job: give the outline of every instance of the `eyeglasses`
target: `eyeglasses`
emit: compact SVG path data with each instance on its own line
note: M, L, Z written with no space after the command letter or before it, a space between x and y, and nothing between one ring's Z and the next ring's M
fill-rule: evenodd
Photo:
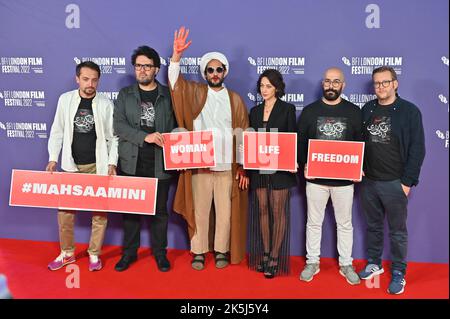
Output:
M325 85L329 86L338 87L343 83L342 81L338 79L333 80L327 79L325 79L321 82Z
M134 66L135 70L140 70L144 69L146 71L152 70L150 69L156 66L153 65L151 64L135 64Z
M373 82L373 85L375 88L379 88L381 84L383 88L385 88L389 86L391 82L396 81L394 80L383 80L385 81L377 82Z
M214 74L212 73L217 72L219 74L223 73L226 70L222 67L218 67L216 68L210 67L209 66L206 70L208 74Z

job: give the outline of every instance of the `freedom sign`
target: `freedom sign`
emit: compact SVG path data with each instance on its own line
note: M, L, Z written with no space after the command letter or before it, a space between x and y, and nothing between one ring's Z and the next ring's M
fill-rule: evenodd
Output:
M216 163L214 149L214 136L212 131L190 131L186 132L166 133L162 134L164 138L164 144L163 149L165 170L183 169L204 168L216 167Z
M307 172L306 178L322 178L331 179L354 180L361 180L362 176L362 170L364 151L364 142L326 140L310 139L308 149Z
M243 159L243 169L264 170L291 171L296 171L297 163L297 133L279 132L251 132L247 131L243 133L243 146L244 150Z
M35 171L19 170L12 171L9 205L14 206L56 208L60 209L114 212L150 215L154 215L156 206L157 178L126 177L122 176L107 176L91 174Z

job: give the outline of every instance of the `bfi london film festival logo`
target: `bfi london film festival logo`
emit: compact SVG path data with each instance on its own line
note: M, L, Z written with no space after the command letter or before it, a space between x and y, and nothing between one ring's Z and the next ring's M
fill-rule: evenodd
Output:
M107 98L112 101L115 101L117 99L119 92L117 91L98 91L97 93Z
M436 132L435 132L437 137L442 140L445 148L448 149L449 145L449 133L448 129L447 131L436 130ZM449 105L447 97L442 94L439 94L438 97L441 103L445 105L447 105L447 110L449 113Z
M43 57L0 57L1 73L4 74L31 74L33 73L40 74L44 73Z
M34 106L41 107L45 107L46 102L45 99L45 91L41 91L31 90L33 91L25 90L0 90L0 100L2 100L5 107L30 107Z
M436 130L435 133L437 137L438 138L443 141L444 146L447 150L448 149L449 145L449 130L445 131L440 130ZM440 94L439 93L438 98L442 104L447 105L447 110L449 113L449 106L448 99L444 94ZM449 65L449 60L446 56L442 56L441 59L442 63L448 67Z
M115 74L113 73L122 74L126 74L126 57L111 56L109 57L74 57L73 59L77 65L83 62L87 61L91 61L99 65L100 69L102 75L107 74Z
M361 108L368 102L377 98L375 94L352 93L348 94L341 93L341 97L344 99L360 107Z
M340 59L345 65L351 68L351 75L371 75L374 69L383 66L389 66L393 68L398 75L402 75L402 69L403 57L399 56L381 56L377 57L373 56L369 56L347 57L345 56Z
M442 94L439 94L438 97L441 103L447 106L447 110L449 113L449 105L447 97Z
M200 65L201 57L182 57L179 62L180 68L180 73L184 75L191 75L200 74ZM164 65L167 65L166 61L164 61ZM168 57L167 60L170 61L170 57ZM160 64L163 64L162 60Z
M167 66L167 60L162 57L160 57L160 64L163 66ZM170 58L169 59L170 61Z
M435 132L437 137L442 140L445 148L448 149L449 145L449 133L448 129L447 131L436 130L436 132Z
M286 75L301 75L305 74L305 57L300 56L292 57L283 56L279 57L255 57L257 58L249 57L247 59L250 64L255 67L257 74L262 74L265 70L270 69L274 69L278 70L281 74Z
M296 108L296 111L300 111L303 109L304 105L304 93L300 93L296 92L297 93L288 92L280 99L282 100L289 103L293 104ZM259 104L263 102L263 100L262 96L258 93L257 92L256 96L252 93L250 91L247 95L248 99L253 102L257 104Z
M11 138L22 138L26 139L43 138L48 138L47 127L47 123L27 122L6 122L4 123L0 121L0 131L6 131L6 137Z

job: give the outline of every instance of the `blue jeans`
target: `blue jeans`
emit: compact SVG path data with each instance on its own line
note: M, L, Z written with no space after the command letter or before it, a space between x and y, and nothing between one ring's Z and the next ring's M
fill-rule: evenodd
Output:
M360 198L367 224L367 245L368 263L381 266L384 238L384 219L386 214L388 222L392 265L392 270L398 270L405 274L407 265L406 259L407 255L408 236L406 220L407 220L407 207L408 199L403 190L399 179L391 181L377 181L364 177L361 186Z

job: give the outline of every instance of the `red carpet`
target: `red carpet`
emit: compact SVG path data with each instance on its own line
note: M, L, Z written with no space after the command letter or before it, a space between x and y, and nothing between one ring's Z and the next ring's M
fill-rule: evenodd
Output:
M170 249L167 255L172 264L172 270L164 274L157 270L156 264L148 249L140 249L138 261L126 271L121 273L114 271L114 265L120 258L120 246L105 246L102 258L105 267L99 272L88 272L88 258L85 251L87 247L84 243L77 246L77 263L80 273L80 288L66 288L66 278L74 274L66 272L64 268L54 272L49 271L46 267L49 261L56 257L59 251L59 243L4 239L0 239L0 272L7 276L10 290L14 298L139 298L188 299L195 298L206 299L210 298L217 299L328 299L332 298L347 299L370 299L449 298L449 264L409 263L405 293L398 296L392 296L386 293L390 278L389 271L380 276L379 288L367 288L364 282L356 286L350 286L338 272L337 260L326 258L322 259L320 272L309 284L298 280L299 271L304 265L304 257L292 257L292 268L291 275L270 280L264 278L262 274L248 270L246 262L219 270L215 268L212 255L208 256L205 271L194 271L190 265L191 258L188 251ZM364 265L364 260L356 260L354 264L359 271Z

